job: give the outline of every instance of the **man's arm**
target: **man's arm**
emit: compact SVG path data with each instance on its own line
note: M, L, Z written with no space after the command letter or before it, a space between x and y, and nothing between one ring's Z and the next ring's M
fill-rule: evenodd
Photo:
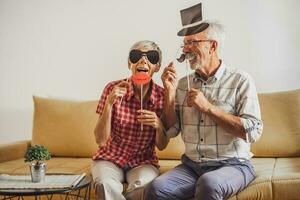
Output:
M193 106L201 112L206 114L214 121L219 125L223 127L228 133L252 143L258 140L261 135L262 131L262 125L260 113L259 103L257 97L256 90L253 82L248 78L243 81L240 86L238 99L237 110L237 116L227 113L219 108L213 105L209 102L201 91L195 89L191 89L188 93L188 98L187 103L189 106Z
M229 114L224 111L220 109L215 106L211 105L207 110L205 113L206 114L214 121L219 125L223 127L227 132L235 136L243 139L246 140L246 133L243 125L241 121L240 117L235 116L231 114Z
M213 105L209 102L201 91L195 89L191 89L188 93L188 98L187 102L188 106L193 106L201 112L202 112L206 114L214 121L219 125L223 127L227 132L232 134L237 137L239 137L243 139L246 139L246 134L243 126L239 117L229 114L224 111Z

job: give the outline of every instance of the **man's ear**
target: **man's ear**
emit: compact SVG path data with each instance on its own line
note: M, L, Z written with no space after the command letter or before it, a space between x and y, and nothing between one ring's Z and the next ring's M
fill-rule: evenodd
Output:
M211 44L211 48L210 53L218 51L217 50L218 45L217 41L212 41Z

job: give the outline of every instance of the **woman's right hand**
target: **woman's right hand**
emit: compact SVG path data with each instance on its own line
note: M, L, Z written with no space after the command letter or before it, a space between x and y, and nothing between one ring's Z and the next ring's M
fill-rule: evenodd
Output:
M129 87L129 83L126 81L121 81L121 82L114 86L113 90L111 92L107 98L106 103L107 104L110 106L111 106L116 102L117 98L118 98L122 97L121 98L125 95L127 91L127 87Z
M175 92L177 85L177 78L176 71L174 67L173 62L171 62L164 70L162 75L161 78L162 81L165 89L169 92Z

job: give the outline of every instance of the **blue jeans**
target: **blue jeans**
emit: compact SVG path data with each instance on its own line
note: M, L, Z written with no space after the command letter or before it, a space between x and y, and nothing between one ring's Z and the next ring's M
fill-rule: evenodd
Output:
M146 200L185 200L193 197L197 200L220 200L227 199L231 196L243 190L255 177L254 169L250 161L246 161L242 162L235 158L219 161L210 161L197 163L189 159L186 155L182 155L182 164L167 172L158 177L149 184L146 189Z

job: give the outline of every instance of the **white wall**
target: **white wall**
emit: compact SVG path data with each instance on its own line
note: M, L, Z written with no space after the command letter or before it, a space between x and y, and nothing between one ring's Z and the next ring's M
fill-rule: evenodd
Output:
M98 99L105 84L109 81L126 77L129 73L127 69L127 56L129 47L136 41L146 39L156 41L163 50L163 67L173 59L181 40L176 34L181 26L179 10L200 2L193 0L188 1L176 0L133 0L129 1L79 0L0 0L0 144L25 139L30 139L32 126L32 95L38 95L76 99ZM250 73L255 80L259 92L270 92L300 88L299 72L300 30L300 16L299 11L300 1L296 0L228 0L224 1L208 0L203 2L204 19L217 20L225 25L227 32L225 51L223 58L228 65L244 69ZM184 70L178 66L179 76L184 76ZM154 79L160 83L160 72Z

